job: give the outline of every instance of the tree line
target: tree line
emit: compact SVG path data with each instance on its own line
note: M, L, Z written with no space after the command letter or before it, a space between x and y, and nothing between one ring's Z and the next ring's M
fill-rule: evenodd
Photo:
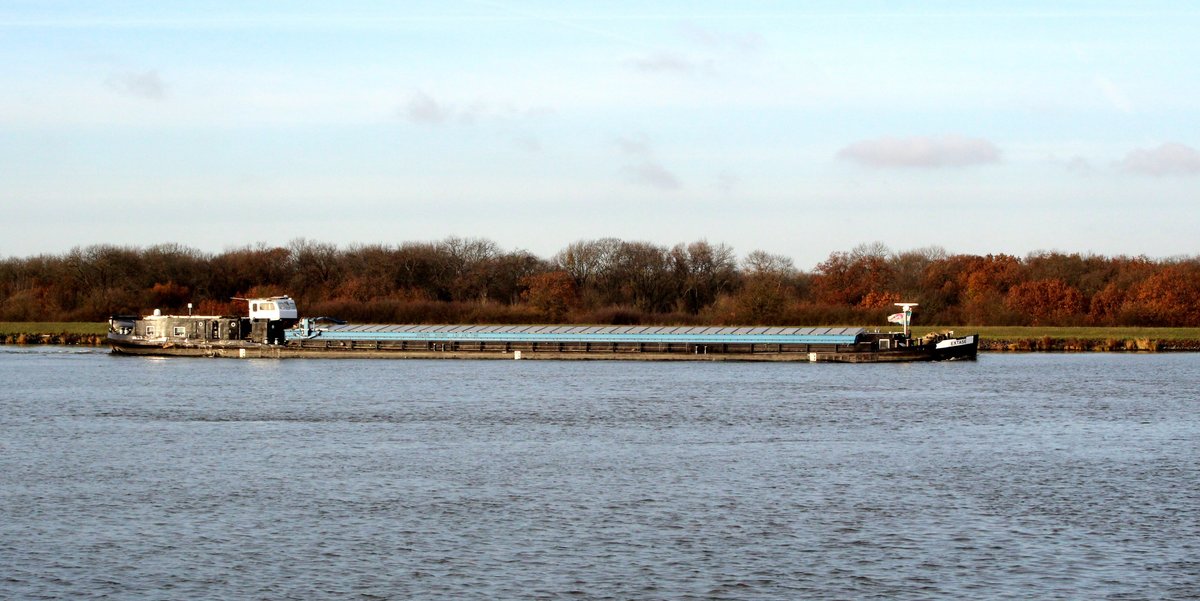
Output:
M287 294L298 300L304 316L326 315L363 323L532 323L774 325L879 325L900 301L920 303L918 322L928 324L995 325L1200 326L1200 256L1166 259L1038 251L1026 256L952 254L936 246L896 252L879 242L832 253L811 271L799 270L789 257L757 250L739 258L730 246L701 240L669 246L610 238L575 241L547 259L523 250L508 250L487 239L451 237L440 241L340 246L298 238L286 246L250 245L213 254L173 243L144 248L112 245L77 247L64 254L0 259L0 321L99 321L115 314L138 314L155 308L181 314L191 302L196 314L245 314L245 303L232 298Z

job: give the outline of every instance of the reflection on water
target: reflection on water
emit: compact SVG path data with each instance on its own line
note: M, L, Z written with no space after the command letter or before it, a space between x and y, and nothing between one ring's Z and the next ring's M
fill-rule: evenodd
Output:
M0 567L0 597L231 598L779 598L1186 598L1200 590L1198 472L1200 361L1193 355L985 355L976 363L886 365L445 361L147 359L43 348L0 353Z

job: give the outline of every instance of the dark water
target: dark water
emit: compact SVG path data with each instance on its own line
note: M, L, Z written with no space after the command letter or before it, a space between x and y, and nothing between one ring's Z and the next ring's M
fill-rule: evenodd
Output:
M143 599L497 599L929 599L1180 599L1200 596L1200 357L1196 355L986 355L976 363L908 365L726 364L147 359L65 349L0 347L0 598Z

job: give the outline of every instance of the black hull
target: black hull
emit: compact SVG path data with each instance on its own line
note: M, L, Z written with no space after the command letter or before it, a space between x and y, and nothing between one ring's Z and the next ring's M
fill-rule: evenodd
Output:
M934 360L975 360L977 356L979 344L979 339L978 335L970 335L963 338L955 339L932 344L933 348Z
M208 344L200 344L188 342L168 342L129 340L115 340L110 336L108 341L111 353L119 355L154 356L232 357L263 356L263 352L271 347L267 345L246 341L231 341Z
M245 358L380 358L403 359L505 359L568 360L699 361L884 363L956 360L973 360L977 356L978 336L969 336L961 339L881 350L872 349L870 345L850 345L819 348L786 348L775 345L743 345L734 351L714 352L691 345L670 345L652 350L597 344L584 346L588 350L564 349L564 345L505 344L501 347L452 342L420 345L398 345L374 341L292 340L283 345L265 344L241 340L197 343L185 341L170 342L137 340L129 337L110 337L110 346L114 354L128 355Z

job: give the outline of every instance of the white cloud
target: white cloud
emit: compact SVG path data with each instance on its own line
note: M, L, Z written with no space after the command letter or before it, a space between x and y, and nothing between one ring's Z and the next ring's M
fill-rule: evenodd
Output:
M699 26L694 23L685 23L680 28L682 35L692 42L710 48L729 48L741 52L755 52L763 46L763 37L759 34L754 32L737 34L733 34Z
M165 97L166 87L156 70L152 70L144 72L126 72L114 73L107 78L105 83L109 88L122 94L153 100L159 100Z
M648 139L645 134L637 134L630 136L623 136L619 137L614 141L623 154L630 155L644 156L650 154L650 148Z
M399 111L402 116L414 123L433 125L439 125L453 121L469 125L484 120L497 120L544 117L553 114L553 110L547 107L519 108L508 102L494 103L478 100L462 105L456 103L439 100L422 91L417 91L411 95L407 102Z
M661 164L652 160L646 160L637 164L625 166L625 171L630 182L666 190L673 190L681 188L681 184L678 178Z
M401 111L409 120L415 123L438 125L444 123L449 119L452 112L450 108L435 100L423 92L415 92Z
M650 74L663 74L715 76L718 72L718 62L723 66L743 60L748 56L758 51L763 42L761 36L754 33L740 34L730 34L700 27L689 23L681 26L680 32L696 52L682 53L662 50L637 56L626 60L625 65L639 72Z
M1062 163L1067 170L1075 173L1084 174L1090 173L1094 170L1091 163L1087 158L1077 155L1062 162Z
M871 167L957 167L998 162L1000 157L1000 151L993 143L985 139L960 136L939 136L941 137L880 138L856 142L840 150L837 154L838 158Z
M1107 77L1102 75L1094 75L1094 83L1113 108L1123 113L1130 114L1134 112L1133 104L1123 90Z
M740 178L732 173L726 172L719 173L714 181L714 186L716 190L725 195L731 194L740 184Z
M649 138L643 132L627 136L616 137L615 143L621 154L628 158L623 168L627 180L633 183L665 190L674 190L682 187L679 178L669 170L656 158Z
M712 60L704 60L700 61L688 58L678 54L666 52L658 52L653 54L629 59L626 63L637 71L648 73L672 73L681 74L710 73L714 71L714 66Z
M1200 152L1189 146L1179 143L1165 143L1155 148L1147 149L1136 149L1128 153L1124 159L1118 163L1121 168L1131 172L1156 176L1179 175L1191 175L1200 174Z
M531 153L540 153L543 149L542 143L538 138L528 135L520 136L514 139L514 144L521 149Z

